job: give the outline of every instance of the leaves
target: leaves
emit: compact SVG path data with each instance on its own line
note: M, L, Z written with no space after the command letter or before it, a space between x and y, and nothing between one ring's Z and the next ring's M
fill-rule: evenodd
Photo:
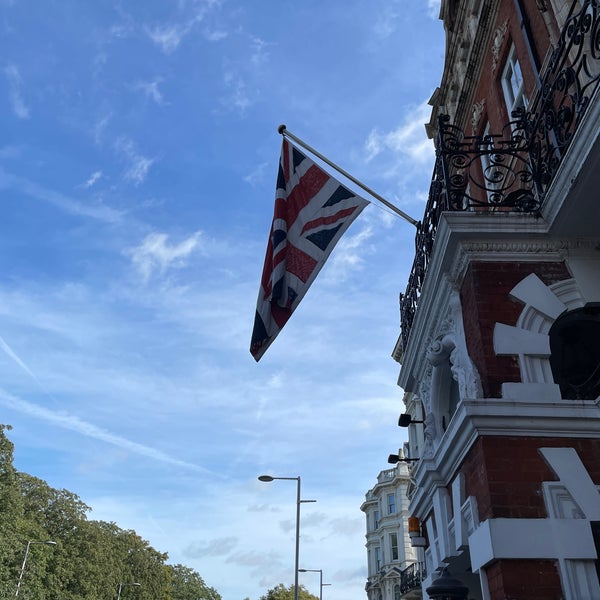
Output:
M5 433L11 427L0 424L0 556L0 598L14 597L20 577L18 600L55 600L116 600L121 588L120 600L222 600L216 589L207 586L201 576L191 568L180 565L166 565L168 555L155 549L132 530L123 530L114 523L88 520L87 515L91 509L74 493L64 489L54 489L41 479L15 470L13 463L14 446ZM56 544L45 544L49 540Z
M285 587L282 583L268 590L266 594L261 597L260 600L294 600L294 586ZM317 596L312 595L303 585L300 585L298 589L298 600L320 600Z

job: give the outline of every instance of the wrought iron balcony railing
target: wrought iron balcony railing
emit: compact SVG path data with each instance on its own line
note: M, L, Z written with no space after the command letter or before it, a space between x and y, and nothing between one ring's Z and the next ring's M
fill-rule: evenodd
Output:
M436 159L423 221L418 224L415 240L415 257L405 293L400 295L401 341L403 353L407 344L434 244L441 212L447 211L498 212L522 212L537 215L543 204L547 191L592 99L600 80L600 0L574 0L557 45L540 79L538 92L528 108L512 114L515 120L507 124L499 134L468 136L445 115L439 116L436 146Z
M413 563L401 572L400 579L400 590L402 594L421 587L421 582L426 578L425 566L424 563Z

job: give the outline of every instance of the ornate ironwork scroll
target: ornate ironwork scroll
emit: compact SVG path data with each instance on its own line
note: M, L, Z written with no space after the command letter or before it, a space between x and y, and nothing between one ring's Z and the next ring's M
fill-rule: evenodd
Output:
M480 136L467 136L444 115L439 117L436 145L436 161L423 221L418 224L415 242L415 257L405 293L400 295L401 341L403 350L406 348L434 243L441 211L502 212L521 212L538 214L548 189L600 82L600 0L574 0L557 44L547 67L541 75L539 91L527 109L514 112L515 120L505 125L500 133Z

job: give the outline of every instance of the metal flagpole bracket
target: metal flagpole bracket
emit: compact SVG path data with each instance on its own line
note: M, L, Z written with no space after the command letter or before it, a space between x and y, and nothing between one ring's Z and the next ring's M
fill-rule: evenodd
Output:
M285 124L281 124L278 128L278 133L293 140L320 159L350 180L390 209L398 215L416 227L419 228L419 222L408 215L378 194L337 165L325 157L298 137L288 131Z

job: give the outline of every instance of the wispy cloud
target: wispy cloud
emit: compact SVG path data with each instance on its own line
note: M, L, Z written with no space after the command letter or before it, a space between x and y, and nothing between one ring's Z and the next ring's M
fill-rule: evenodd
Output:
M402 3L397 0L392 0L391 2L385 3L384 9L377 16L374 26L374 32L377 38L389 38L397 29L399 20L405 12L403 9Z
M128 138L124 137L119 137L115 145L117 152L121 154L130 163L124 174L124 179L132 183L137 186L144 182L148 174L151 167L155 162L154 158L147 157L139 153L134 142Z
M232 70L226 70L223 77L224 85L230 90L230 94L225 98L224 103L228 109L237 112L243 116L251 103L250 94L247 86L244 80L239 74Z
M1 336L0 339L0 348L17 364L31 377L39 383L39 382L34 374L30 369L13 350L5 341Z
M267 49L270 44L261 39L257 37L252 37L251 42L251 47L252 51L250 55L250 61L256 66L260 65L268 61L269 55Z
M206 542L190 544L184 551L186 555L192 558L200 558L206 556L224 556L230 554L235 548L239 542L238 538L230 536L232 537L217 538Z
M253 186L263 182L265 177L265 175L270 163L265 162L256 166L254 170L243 178L243 180Z
M396 153L407 155L413 160L423 163L431 163L433 158L434 150L432 142L426 137L424 124L429 118L431 108L428 104L424 103L407 114L403 123L393 130L386 132L380 132L375 129L371 131L365 144L365 148L367 152L367 161L370 161L385 150L390 150Z
M100 180L103 175L102 171L98 170L98 171L93 172L84 184L84 187L89 188L91 188L96 182Z
M81 203L58 192L43 187L34 182L23 179L8 173L0 168L0 189L12 189L38 200L48 202L68 213L76 215L90 217L101 221L114 223L119 221L122 217L122 213L119 211L104 205L100 204L92 206Z
M172 54L179 46L183 38L190 31L190 25L184 25L171 24L167 25L160 25L150 28L146 27L146 32L150 39L155 44L166 54Z
M373 230L370 226L366 226L357 233L353 235L347 232L337 245L331 258L331 264L328 271L329 279L337 283L343 282L348 276L350 272L359 268L363 262L368 249L366 247L373 234Z
M169 268L180 268L186 264L186 260L198 245L202 235L202 232L197 232L180 243L173 245L168 245L168 235L163 233L153 233L148 235L140 245L128 251L134 265L143 277L144 281L148 281L154 271L157 270L162 274Z
M65 429L70 430L85 436L96 439L131 452L157 461L191 469L195 471L210 473L214 476L219 476L208 469L180 460L154 448L134 442L105 430L70 414L54 412L46 408L24 400L0 388L0 403L9 408Z
M439 17L441 0L427 0L427 3L428 13L430 17L436 19Z
M98 145L103 141L104 133L106 130L111 119L111 114L105 116L100 119L95 123L93 128L94 138L95 143Z
M7 79L10 103L13 111L16 116L21 119L26 119L30 118L30 112L23 99L21 91L22 85L22 80L19 69L13 64L9 64L4 68L4 72Z
M134 89L141 90L145 96L155 102L158 106L163 106L165 103L164 97L158 86L162 83L162 78L158 78L154 80L147 82L142 81L138 82L134 85Z

